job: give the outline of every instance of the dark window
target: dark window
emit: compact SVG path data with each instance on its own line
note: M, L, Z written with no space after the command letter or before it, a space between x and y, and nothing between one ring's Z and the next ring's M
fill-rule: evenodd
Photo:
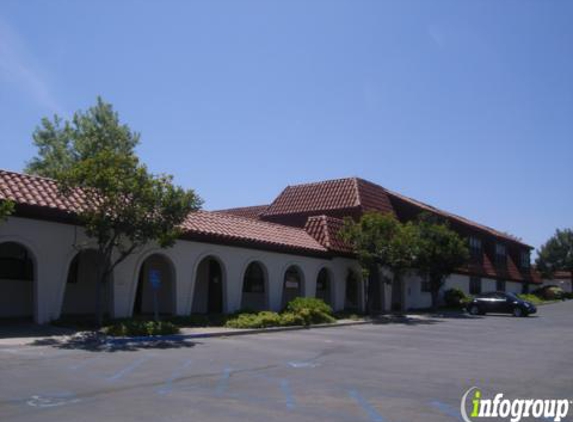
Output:
M33 263L26 248L14 242L8 242L6 243L0 244L0 279L23 280L27 280L32 281L34 276L33 271Z
M507 264L507 257L506 248L504 244L497 243L495 249L495 257L496 255L495 261L497 266L500 267L505 267Z
M477 295L481 293L481 278L479 277L470 277L470 286L469 290L471 295Z
M505 292L506 287L505 285L505 281L501 280L497 280L496 285L496 290L501 292Z
M328 272L324 267L319 273L317 279L317 285L316 287L317 291L327 291L328 289L328 280L329 282Z
M520 264L522 269L526 269L526 270L530 268L530 252L528 251L521 251L520 258Z
M243 287L243 292L250 293L264 293L264 287L265 279L263 270L258 263L252 262L248 267L245 273Z
M481 239L471 236L469 239L469 243L470 255L472 260L478 262L482 262L483 258L483 254L482 245Z

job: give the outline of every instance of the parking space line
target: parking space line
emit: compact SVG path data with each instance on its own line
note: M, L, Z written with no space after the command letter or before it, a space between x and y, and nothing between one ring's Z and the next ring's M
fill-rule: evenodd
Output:
M182 374L183 370L190 366L192 360L187 360L178 368L172 372L172 374L158 390L157 388L157 393L164 395L171 391L173 388L173 382Z
M359 404L362 409L366 412L368 416L370 421L375 422L385 422L385 420L367 400L363 397L360 394L357 390L350 390L348 393L351 398L355 400L357 404Z
M131 372L143 363L149 359L148 355L147 357L142 357L138 359L126 367L119 371L113 375L107 378L108 381L116 381L120 379Z
M285 397L287 409L291 410L295 408L295 404L293 394L290 385L289 381L286 379L281 379L280 383L281 389Z

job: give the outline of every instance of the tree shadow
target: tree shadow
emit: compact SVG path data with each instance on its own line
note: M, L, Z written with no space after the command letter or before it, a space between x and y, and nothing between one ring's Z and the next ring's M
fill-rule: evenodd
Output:
M170 336L143 338L139 337L135 338L110 338L96 332L83 332L70 337L60 338L48 338L36 340L29 345L34 346L50 346L58 349L69 350L79 350L93 352L116 352L135 351L149 349L168 349L191 348L202 343L174 336Z

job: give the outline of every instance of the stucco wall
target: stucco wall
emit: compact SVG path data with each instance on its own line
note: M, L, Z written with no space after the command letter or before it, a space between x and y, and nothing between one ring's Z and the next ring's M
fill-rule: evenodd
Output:
M311 297L315 295L317 274L324 267L328 268L330 274L333 306L337 311L344 308L346 278L350 268L360 273L356 260L343 258L325 259L198 242L178 241L174 247L164 250L151 246L127 259L115 269L111 292L111 316L116 317L127 317L132 314L140 269L145 259L156 253L161 254L172 263L175 298L174 308L178 315L188 315L192 310L197 268L204 257L214 256L222 263L224 275L224 311L231 312L240 309L243 277L248 264L253 261L261 262L265 266L267 274L267 299L270 309L280 310L283 290L284 273L289 266L296 265L302 272L304 281L303 294ZM78 250L94 246L85 236L82 229L70 225L16 217L11 217L0 226L0 243L11 241L19 243L26 247L33 256L35 267L35 281L29 284L33 292L32 306L35 320L42 323L58 318L61 313L69 267ZM2 280L0 286L0 298L16 298L18 294L11 284ZM0 312L15 313L0 299ZM361 308L365 307L364 300L361 294ZM89 300L89 296L82 296L82 300ZM12 304L18 303L13 299Z

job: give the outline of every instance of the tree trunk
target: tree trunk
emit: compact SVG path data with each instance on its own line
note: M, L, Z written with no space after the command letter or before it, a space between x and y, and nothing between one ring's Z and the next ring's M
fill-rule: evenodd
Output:
M404 307L403 280L402 274L398 271L393 271L392 286L392 291L391 295L392 295L391 307L393 311L402 312L404 311Z
M431 293L432 308L432 312L436 312L438 309L439 289L438 287L437 289L432 286Z
M367 311L370 316L374 316L381 309L376 309L376 305L377 303L376 298L380 295L380 275L379 270L376 264L369 268L368 284L367 293ZM383 304L379 307L382 309L384 308ZM379 297L378 298L378 303L380 302Z

